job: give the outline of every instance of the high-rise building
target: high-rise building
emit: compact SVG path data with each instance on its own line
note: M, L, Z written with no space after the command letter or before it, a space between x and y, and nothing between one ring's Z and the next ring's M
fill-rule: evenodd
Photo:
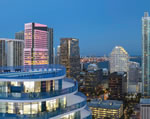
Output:
M22 66L23 64L23 58L24 54L23 56L24 45L24 41L22 40L7 40L7 66Z
M92 115L94 119L103 119L107 118L112 119L121 119L123 116L123 103L122 101L112 100L106 100L102 101L98 100L92 100L92 101L88 103L88 105L92 111Z
M5 40L0 40L0 66L3 67L1 66L6 66L7 65L7 61L6 50L6 45L4 44L6 44Z
M150 99L147 98L143 99L145 98L141 98L140 101L140 119L150 119L150 110L149 112L150 108Z
M23 64L23 55L24 41L22 40L14 39L0 38L0 53L1 51L0 55L1 61L0 59L0 64L1 68L3 66L22 66Z
M57 50L56 59L56 64L60 64L60 46L61 45L57 46Z
M141 74L140 73L141 69L140 68L140 64L136 62L130 61L129 62L129 74L128 72L129 78L129 84L133 83L137 83L141 78Z
M140 80L141 82L141 76L142 78L141 73L141 71L140 64L136 62L130 61L129 60L129 64L128 79L128 93L139 93L139 87L140 89L139 84Z
M66 68L67 73L67 77L71 77L77 79L78 79L78 77L80 73L80 55L79 44L79 40L74 38L62 38L60 41L60 64L64 65Z
M127 73L125 72L113 72L115 73L111 73L108 78L109 78L109 86L108 86L110 90L110 97L109 95L110 99L122 99L123 94L127 92Z
M56 53L54 52L56 52L54 47L53 49L53 64L56 64Z
M98 89L103 76L102 71L96 64L89 64L87 70L86 72L85 70L84 82L83 87L84 85L84 89L85 91L84 92L87 96L93 98L91 97L95 97L99 96L95 94L100 90Z
M15 39L24 40L24 31L19 31L21 32L16 32L15 35Z
M11 72L9 73L0 74L0 81L1 79L0 86L0 119L92 119L91 112L87 107L86 98L82 93L78 92L78 85L77 81L71 79L67 79L65 76L65 69L63 66L57 65L33 65L32 68L28 66L24 66L20 67L20 72L15 72L17 67L4 67L0 68L0 70L8 70Z
M112 51L110 55L110 62L109 60L110 64L110 73L117 72L128 72L128 62L129 58L128 54L123 47L119 46L116 46Z
M47 25L40 24L36 23L28 23L26 24L25 25L25 39L24 37L25 41L24 56L24 65L37 65L48 64L52 64L53 62L53 31L52 29L47 27Z
M49 58L49 64L53 64L54 62L55 57L54 56L54 52L53 48L54 50L53 45L53 28L48 28L48 44Z
M150 45L149 41L150 43L150 36L149 38L150 32L150 28L149 30L150 24L150 18L147 12L146 11L144 17L142 17L142 79L143 87L142 85L143 89L143 95L147 95L150 96L150 69L149 71L150 67L150 51L149 49Z

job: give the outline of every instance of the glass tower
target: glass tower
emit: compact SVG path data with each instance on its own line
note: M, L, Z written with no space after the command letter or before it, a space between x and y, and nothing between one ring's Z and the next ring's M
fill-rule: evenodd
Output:
M146 11L143 18L142 16L142 79L143 87L142 85L143 89L143 95L145 95L150 96L150 18L147 12Z
M80 73L80 53L79 44L79 40L74 38L61 38L60 43L60 64L64 65L66 67L67 77L69 77L74 78L78 80L78 77Z

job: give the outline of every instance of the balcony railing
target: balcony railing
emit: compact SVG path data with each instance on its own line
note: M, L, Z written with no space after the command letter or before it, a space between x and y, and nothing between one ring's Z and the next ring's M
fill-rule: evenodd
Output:
M6 79L33 79L46 78L50 78L62 76L66 74L66 70L64 66L58 65L37 65L33 66L28 66L12 67L0 67L0 79L3 79L1 78Z
M92 112L88 107L88 105L85 109L89 112L91 113L86 117L83 119L92 119Z
M90 115L84 118L85 119L92 119L92 115Z
M75 84L73 85L75 86L71 87L65 89L52 91L48 92L32 93L0 93L0 101L1 99L14 100L36 100L41 99L50 98L63 95L67 94L72 93L78 90L78 85L77 81L75 81L71 79L64 79L64 81L69 82ZM18 96L15 95L17 94Z
M52 112L41 112L37 114L21 114L23 115L19 114L12 114L4 113L0 113L0 118L11 119L9 118L14 119L47 119L57 116L70 112L83 107L86 106L86 99L83 100L83 101L73 105L69 106L65 108L60 108ZM75 94L83 97L84 97L84 95L80 93ZM90 118L89 118L87 119L92 119Z

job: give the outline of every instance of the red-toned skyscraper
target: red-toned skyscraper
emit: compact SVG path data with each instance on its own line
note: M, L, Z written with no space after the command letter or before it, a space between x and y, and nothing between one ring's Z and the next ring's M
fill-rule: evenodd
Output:
M28 23L26 24L25 25L25 30L24 37L25 41L24 56L24 65L37 65L48 64L52 64L51 59L53 59L53 55L52 53L52 57L49 52L52 50L53 50L53 45L51 41L52 39L53 41L53 38L49 36L51 34L49 28L48 29L47 25L40 24L36 23Z

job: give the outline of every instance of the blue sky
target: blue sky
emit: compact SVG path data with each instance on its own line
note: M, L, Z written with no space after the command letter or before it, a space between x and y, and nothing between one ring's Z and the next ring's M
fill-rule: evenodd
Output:
M24 23L32 22L36 22L46 24L50 27L54 28L54 39L55 47L58 45L61 37L72 37L80 39L80 49L81 55L104 55L104 54L108 55L111 51L114 46L119 45L123 46L127 51L131 55L141 55L141 18L144 14L145 10L150 12L150 0L0 0L0 37L13 38L15 33L24 29Z

